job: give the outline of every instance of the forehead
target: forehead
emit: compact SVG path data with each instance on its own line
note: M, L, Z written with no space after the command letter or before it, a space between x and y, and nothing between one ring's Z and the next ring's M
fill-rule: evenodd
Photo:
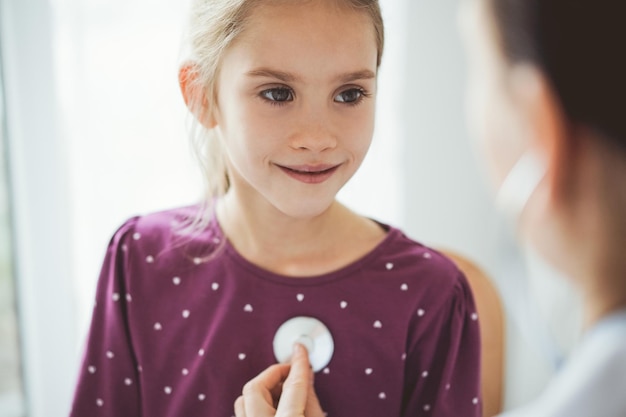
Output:
M311 0L309 1L271 1L258 4L251 12L246 21L245 28L232 45L231 49L245 50L245 59L251 64L261 61L265 63L269 61L277 65L292 65L297 66L298 62L311 61L338 65L354 63L376 69L377 51L376 33L372 19L368 13L331 0Z

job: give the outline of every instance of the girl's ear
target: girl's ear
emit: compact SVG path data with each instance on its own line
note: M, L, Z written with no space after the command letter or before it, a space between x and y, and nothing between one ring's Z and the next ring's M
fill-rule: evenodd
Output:
M184 100L187 107L200 123L208 129L214 128L217 124L209 100L206 95L206 88L199 83L199 69L197 63L191 61L187 61L182 64L179 70L179 83Z
M573 167L572 160L573 156L572 152L573 148L568 137L569 133L569 123L556 92L544 73L534 66L525 64L518 64L513 68L512 79L513 92L529 139L529 151L545 164L546 169L545 180L549 188L550 198L562 198L568 189L568 181L571 177Z

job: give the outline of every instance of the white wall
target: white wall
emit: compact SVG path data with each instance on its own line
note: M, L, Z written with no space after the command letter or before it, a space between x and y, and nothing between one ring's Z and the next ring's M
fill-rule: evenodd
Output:
M404 141L406 209L407 226L417 236L431 243L453 247L464 252L491 270L496 267L494 244L499 236L494 213L484 179L479 171L467 133L464 112L464 61L456 27L456 1L419 0L410 2L408 15L411 22L408 43L405 90L402 98L405 104L404 118L407 124L407 136Z

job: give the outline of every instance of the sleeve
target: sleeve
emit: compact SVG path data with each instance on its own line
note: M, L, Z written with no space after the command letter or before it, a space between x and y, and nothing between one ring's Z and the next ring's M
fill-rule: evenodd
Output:
M461 272L459 278L452 289L451 294L436 311L430 312L418 310L417 320L429 318L423 330L415 333L413 340L409 339L408 355L406 359L402 417L424 416L435 417L481 417L482 411L480 396L480 334L476 309L470 287Z
M98 281L95 304L72 406L71 417L95 417L99 416L114 417L141 417L141 405L139 367L134 353L128 320L128 306L132 300L127 290L126 266L128 251L127 243L132 237L132 232L136 219L131 219L116 232L109 244Z

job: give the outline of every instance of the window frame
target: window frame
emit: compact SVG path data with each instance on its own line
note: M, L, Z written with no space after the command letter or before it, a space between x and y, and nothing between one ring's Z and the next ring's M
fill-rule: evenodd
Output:
M26 407L28 417L41 417L53 415L67 415L77 371L75 312L69 260L71 255L69 197L63 137L58 126L52 45L52 10L47 0L0 1L0 44L4 73L8 171L14 238L15 279Z

